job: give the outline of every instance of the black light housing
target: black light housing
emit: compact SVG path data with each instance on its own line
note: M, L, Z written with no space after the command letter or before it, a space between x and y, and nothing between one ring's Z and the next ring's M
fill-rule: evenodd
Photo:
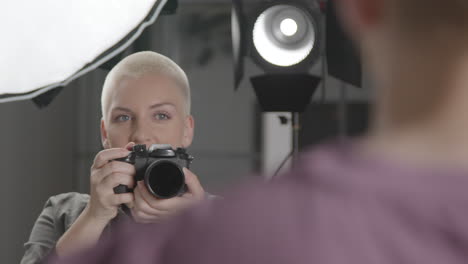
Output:
M323 18L318 1L312 0L255 1L249 0L234 0L232 15L232 33L234 60L234 85L237 90L244 73L244 57L249 57L268 74L276 73L287 74L306 73L319 59L323 52L324 36Z
M359 53L348 36L344 31L337 18L335 8L335 0L310 0L275 0L271 1L251 0L233 0L232 19L232 36L234 56L234 88L237 89L244 75L244 58L249 57L267 73L289 73L306 72L320 57L325 51L328 74L342 81L358 87L362 87L362 68ZM282 6L291 6L290 10L297 9L308 17L316 36L313 43L314 47L306 58L298 63L285 67L276 65L266 60L259 51L265 47L255 48L253 34L256 22L262 14L271 18L277 16L281 22L281 13L272 9ZM270 25L268 30L272 33L278 30L278 26L267 22L263 24ZM271 42L281 46L281 41L277 41L275 34L269 34ZM286 49L292 49L295 45L287 46L286 42ZM326 15L325 19L322 13Z
M327 2L326 13L326 38L327 40L326 51L328 70L329 75L342 81L353 85L357 87L362 87L362 69L361 62L358 50L354 46L351 40L344 31L337 18L334 0L330 0Z
M303 113L310 102L312 96L321 80L321 78L311 75L298 73L300 74L269 74L252 77L251 82L262 110L265 112L296 112Z

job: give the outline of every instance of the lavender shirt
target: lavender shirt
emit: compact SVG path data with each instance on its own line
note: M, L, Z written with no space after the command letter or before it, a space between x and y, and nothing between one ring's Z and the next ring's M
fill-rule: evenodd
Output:
M295 171L267 184L261 183L250 183L226 194L224 200L207 203L164 225L124 225L95 248L74 257L53 263L168 263L269 263L325 263L329 264L348 263L390 264L401 263L447 264L468 263L468 174L460 171L441 169L413 168L360 157L350 144L335 144L321 147L303 155L301 163Z

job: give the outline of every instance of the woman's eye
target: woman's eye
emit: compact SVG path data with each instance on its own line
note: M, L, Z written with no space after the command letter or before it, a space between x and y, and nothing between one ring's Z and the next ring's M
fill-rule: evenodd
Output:
M169 118L169 116L167 114L163 113L157 113L155 116L156 119L159 120L168 120Z
M118 122L122 122L129 121L131 119L130 116L126 115L120 115L118 116L114 119Z

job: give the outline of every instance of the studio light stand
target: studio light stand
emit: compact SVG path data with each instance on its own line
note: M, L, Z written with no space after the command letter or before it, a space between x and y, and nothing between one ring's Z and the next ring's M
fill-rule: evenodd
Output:
M334 8L334 0L233 0L232 17L232 35L234 71L234 89L237 90L244 76L244 59L249 58L267 74L250 78L263 112L290 112L292 127L292 152L281 166L292 156L296 159L299 151L300 113L304 111L316 89L321 78L307 74L313 66L322 61L322 77L326 79L327 75L333 76L339 80L360 87L362 79L361 68L358 54L338 22ZM346 87L342 87L341 91L340 116L340 130L343 136L346 128L345 110ZM323 84L322 101L326 98L326 83ZM282 117L283 124L286 118Z
M263 112L290 112L292 117L292 149L291 154L293 158L293 165L299 153L299 134L301 125L299 117L300 113L304 112L309 103L321 80L321 78L313 75L300 73L289 73L285 74L269 74L253 77L250 79L261 108Z
M294 164L299 152L300 113L304 112L322 78L308 74L310 68L318 62L323 55L324 35L324 18L319 0L233 0L232 19L232 33L234 64L234 87L237 89L244 75L244 58L249 57L266 74L249 78L253 87L262 111L267 112L291 112L291 118L282 118L281 122L292 122L291 152L281 164L275 175L292 156Z

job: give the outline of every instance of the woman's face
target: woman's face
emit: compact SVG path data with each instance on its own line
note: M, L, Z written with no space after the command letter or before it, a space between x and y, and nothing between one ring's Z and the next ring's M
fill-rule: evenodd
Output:
M162 75L152 75L148 74L138 78L126 77L119 81L109 94L109 106L106 110L105 120L101 120L101 132L103 148L124 148L130 141L139 144L146 144L148 148L152 144L169 144L175 147L187 147L191 144L193 137L194 122L192 116L186 114L185 107L185 100L180 87L169 77Z

